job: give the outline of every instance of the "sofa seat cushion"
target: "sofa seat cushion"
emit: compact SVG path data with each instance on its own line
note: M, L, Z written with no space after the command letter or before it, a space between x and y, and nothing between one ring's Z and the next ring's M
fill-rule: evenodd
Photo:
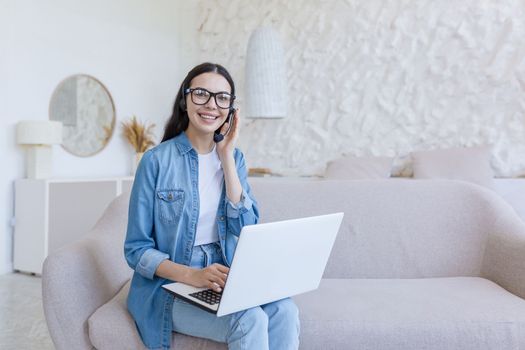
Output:
M126 302L129 290L130 282L128 281L121 289L117 295L107 303L95 311L88 320L89 336L91 342L96 349L100 350L111 349L128 349L133 350L142 349L146 349L141 340L132 317L127 310ZM172 349L183 350L187 349L204 350L226 350L228 346L216 342L175 333L172 334Z
M324 279L317 290L294 297L300 311L301 327L301 349L453 349L525 349L525 300L513 295L489 280L475 277L456 277L452 278L408 279Z
M301 327L301 349L441 349L525 349L525 301L486 279L473 277L456 277L452 278L411 279L324 279L317 290L294 297L300 311ZM92 343L97 349L144 349L133 321L125 306L129 288L129 281L113 299L98 309L89 319L89 336ZM226 349L226 345L206 340L174 333L172 341L176 349Z

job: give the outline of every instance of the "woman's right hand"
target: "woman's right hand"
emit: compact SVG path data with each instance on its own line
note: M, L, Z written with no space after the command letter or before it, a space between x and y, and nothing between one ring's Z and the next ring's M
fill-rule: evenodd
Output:
M229 269L229 268L223 265L215 263L205 268L201 269L192 269L187 283L195 287L202 288L206 287L212 289L217 292L221 292L224 287Z

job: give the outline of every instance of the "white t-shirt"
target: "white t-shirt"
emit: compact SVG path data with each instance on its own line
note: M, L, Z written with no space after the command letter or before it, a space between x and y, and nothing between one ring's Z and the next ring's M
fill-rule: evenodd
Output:
M198 154L198 184L200 205L199 216L197 226L195 242L194 246L216 242L220 239L218 238L217 217L217 212L222 191L222 185L224 176L219 157L215 147L209 154Z

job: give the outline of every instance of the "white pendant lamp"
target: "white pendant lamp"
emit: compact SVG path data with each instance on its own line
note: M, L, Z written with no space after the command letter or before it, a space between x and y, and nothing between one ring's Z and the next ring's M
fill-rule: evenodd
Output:
M245 90L246 102L244 114L248 118L284 118L287 113L287 91L284 52L279 36L271 27L265 26L256 29L250 36L247 49L245 72Z

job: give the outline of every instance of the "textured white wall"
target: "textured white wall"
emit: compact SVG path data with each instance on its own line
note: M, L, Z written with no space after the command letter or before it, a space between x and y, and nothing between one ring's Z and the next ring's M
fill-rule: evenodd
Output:
M289 92L289 117L283 120L245 120L239 145L246 153L250 166L269 167L280 173L305 175L322 173L327 161L343 154L397 156L395 173L410 174L408 153L414 150L493 143L493 165L498 176L512 176L525 173L525 25L525 2L505 0L497 1L475 0L455 1L403 0L383 1L343 0L322 1L282 0L254 1L232 0L200 0L199 7L198 33L201 59L221 62L230 70L240 89L240 104L242 109L245 52L249 35L259 25L270 24L280 33L285 46Z

